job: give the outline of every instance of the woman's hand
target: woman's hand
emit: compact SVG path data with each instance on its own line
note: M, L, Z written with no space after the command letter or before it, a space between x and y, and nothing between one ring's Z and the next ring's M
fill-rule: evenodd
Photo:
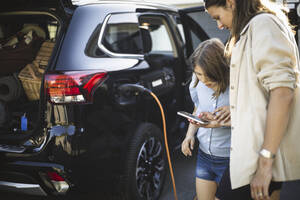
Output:
M273 159L266 158L262 157L259 157L259 162L257 170L250 184L251 188L251 195L253 199L258 200L265 200L270 198L268 190L269 190L269 186L272 178L272 167Z
M216 115L214 114L216 111L212 112L214 113L206 112L201 112L199 116L198 117L207 121L209 121L209 123L207 124L201 124L192 120L189 120L189 122L198 127L211 128L216 128L226 126L231 126L230 114L230 110L228 113L227 111L227 107L226 109L224 105L224 109L219 109L221 110L225 110L221 113L224 113L225 117L223 117L219 120L216 119ZM228 115L229 113L229 117ZM229 107L228 108L229 110ZM224 118L226 119L223 119Z
M211 114L214 114L215 115L214 120L217 120L219 122L225 122L229 121L231 116L230 114L230 110L229 106L223 106L218 108Z
M192 151L194 147L195 141L195 140L194 136L186 136L186 137L182 143L181 146L182 153L186 156L192 156Z
M215 115L214 113L208 112L201 112L199 116L198 117L207 121L214 121Z
M230 128L231 124L231 117L230 110L229 106L223 106L218 108L212 113L215 115L214 120L218 120L216 121L222 126L229 126Z

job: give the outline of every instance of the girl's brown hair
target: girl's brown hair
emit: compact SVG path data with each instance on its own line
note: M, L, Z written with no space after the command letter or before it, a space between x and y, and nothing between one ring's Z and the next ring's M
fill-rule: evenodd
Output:
M201 67L205 74L209 80L217 83L217 89L213 95L214 97L218 97L221 93L225 92L225 91L229 84L229 64L224 54L224 45L220 40L216 38L212 38L207 40L203 42L198 46L190 57L190 61L193 69L196 67ZM195 83L194 88L198 83L198 78Z
M228 45L226 49L226 55L230 55L232 47L240 38L240 34L243 29L252 18L258 14L263 13L268 13L273 14L280 18L281 20L292 28L293 28L289 22L287 15L288 9L278 4L271 2L268 0L233 0L235 4L233 12L233 17L231 33L231 37L229 41ZM205 8L207 9L212 6L223 7L228 10L227 0L204 0L205 4Z

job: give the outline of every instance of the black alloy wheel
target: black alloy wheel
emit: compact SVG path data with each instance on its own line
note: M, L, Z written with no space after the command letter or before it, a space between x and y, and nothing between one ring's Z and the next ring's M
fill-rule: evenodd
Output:
M167 162L166 157L165 148L162 141L163 136L161 131L154 125L149 123L145 123L140 125L134 135L128 152L127 179L126 188L127 186L128 199L141 200L153 200L158 199L163 186L167 169Z

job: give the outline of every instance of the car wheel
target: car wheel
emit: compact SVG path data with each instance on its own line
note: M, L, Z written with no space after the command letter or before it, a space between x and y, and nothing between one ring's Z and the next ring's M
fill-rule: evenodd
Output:
M129 146L129 150L127 156L126 185L126 191L128 199L133 200L153 200L158 199L162 189L164 182L167 169L167 163L165 149L163 141L163 137L162 133L158 127L152 124L148 123L142 123L136 130L132 138Z

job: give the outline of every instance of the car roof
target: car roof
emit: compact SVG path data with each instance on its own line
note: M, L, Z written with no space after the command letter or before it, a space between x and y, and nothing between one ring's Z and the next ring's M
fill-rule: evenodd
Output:
M2 4L1 3L0 11L15 10L25 10L39 8L47 9L52 8L65 8L69 7L69 8L73 6L71 0L9 0Z
M175 6L158 3L154 3L145 1L129 0L73 0L11 0L4 5L0 7L0 12L12 11L19 10L25 10L38 9L42 8L44 9L59 8L66 9L70 8L72 10L77 8L75 7L81 7L94 4L101 5L120 5L128 7L129 10L134 9L142 9L157 10L169 12L178 12L178 10Z
M72 3L73 5L80 6L88 5L93 4L127 4L128 6L132 5L133 6L139 7L140 6L145 7L145 6L149 8L150 9L166 10L167 11L178 12L178 8L174 6L160 3L155 3L144 1L126 0L122 1L118 0L73 0Z

